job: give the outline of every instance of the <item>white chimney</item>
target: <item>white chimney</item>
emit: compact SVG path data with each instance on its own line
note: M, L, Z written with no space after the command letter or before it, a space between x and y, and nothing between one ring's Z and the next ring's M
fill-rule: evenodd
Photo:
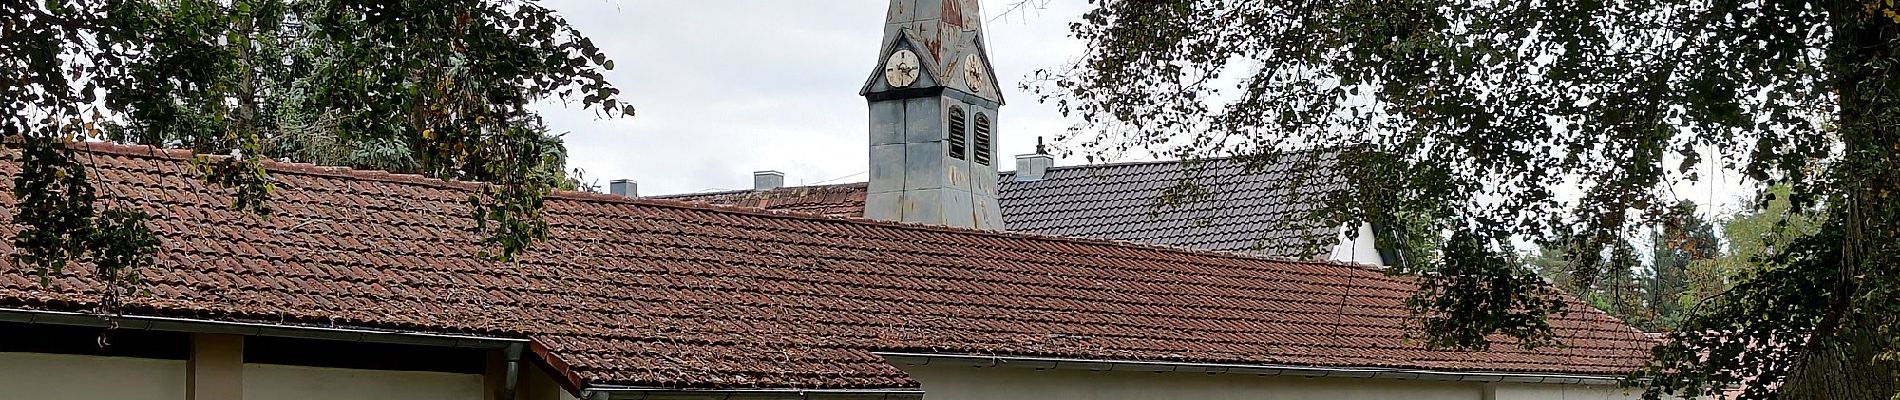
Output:
M767 171L757 171L753 173L753 190L767 190L776 189L784 186L784 173L777 171L765 170Z
M1017 167L1014 176L1015 181L1038 181L1043 180L1046 172L1053 164L1054 160L1052 156L1048 154L1042 142L1042 138L1038 136L1038 142L1035 153L1016 156Z
M638 197L637 186L637 182L626 179L617 179L610 182L610 193L616 195L627 197Z

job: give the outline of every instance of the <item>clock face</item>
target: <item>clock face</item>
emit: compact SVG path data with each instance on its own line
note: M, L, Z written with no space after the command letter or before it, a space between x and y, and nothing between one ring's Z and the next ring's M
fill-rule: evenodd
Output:
M909 50L899 50L890 56L885 65L886 82L893 87L908 87L917 81L921 71L917 55Z
M983 88L988 87L986 83L988 79L987 70L984 66L980 57L976 54L969 54L964 63L964 69L966 81L966 85L972 92L980 92Z

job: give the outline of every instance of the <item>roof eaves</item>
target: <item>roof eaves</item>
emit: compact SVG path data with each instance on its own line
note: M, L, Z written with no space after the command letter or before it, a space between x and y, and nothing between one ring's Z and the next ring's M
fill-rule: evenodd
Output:
M1538 383L1557 384L1613 385L1621 381L1619 376L1499 371L1451 371L1370 367L1333 367L1281 365L1213 363L1172 361L1106 360L1050 357L936 353L872 352L895 364L912 365L939 365L1079 370L1096 371L1169 372L1217 374L1246 374L1250 375L1418 380L1474 382Z
M116 322L116 329L223 334L390 344L496 349L527 343L528 339L446 334L412 331L379 330L363 328L310 326L280 323L266 323L133 315L119 315L110 323L95 314L59 311L13 308L0 308L0 321L33 324L97 327L105 327Z
M581 394L581 398L589 400L654 399L700 399L707 398L773 400L779 399L818 400L921 400L925 394L924 390L916 388L821 389L779 388L715 389L687 389L602 385L588 386Z

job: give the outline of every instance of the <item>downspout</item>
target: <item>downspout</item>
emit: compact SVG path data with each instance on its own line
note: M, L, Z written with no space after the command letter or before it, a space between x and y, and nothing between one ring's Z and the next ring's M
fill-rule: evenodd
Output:
M500 395L501 399L506 400L517 400L518 385L520 374L520 361L524 346L520 343L511 343L504 349L505 369L504 380Z

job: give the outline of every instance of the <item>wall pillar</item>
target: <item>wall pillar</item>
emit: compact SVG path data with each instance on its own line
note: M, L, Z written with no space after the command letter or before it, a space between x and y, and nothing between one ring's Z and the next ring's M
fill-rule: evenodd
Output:
M243 396L243 336L236 335L196 333L191 336L191 356L187 364L186 391L188 400L241 400Z
M506 363L501 350L490 350L486 352L484 374L484 398L495 400L514 400L504 398L502 391L506 377Z

